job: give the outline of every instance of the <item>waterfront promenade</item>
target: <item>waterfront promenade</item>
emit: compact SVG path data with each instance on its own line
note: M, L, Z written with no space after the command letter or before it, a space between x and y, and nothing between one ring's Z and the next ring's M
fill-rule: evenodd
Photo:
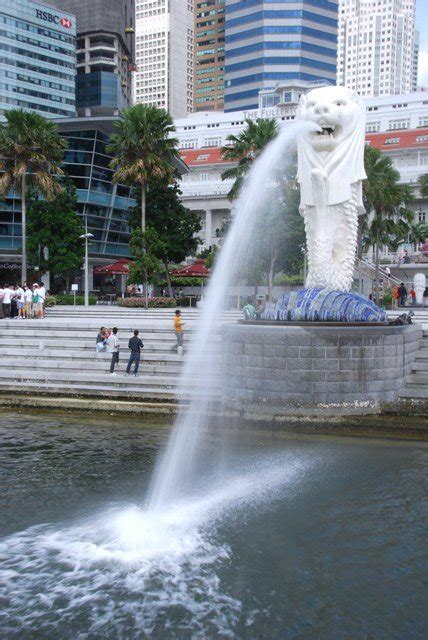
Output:
M182 309L185 325L185 350L183 356L176 354L172 320L174 309L122 309L118 307L95 306L88 309L68 307L49 309L45 320L1 320L2 334L0 346L0 405L72 407L129 410L132 406L134 411L174 412L180 399L185 401L199 387L196 379L192 389L186 389L184 394L179 394L179 375L186 357L186 349L195 334L201 313L196 309ZM410 374L400 394L403 405L421 408L428 400L428 311L416 310L415 321L422 323L424 334ZM118 326L121 346L120 364L115 377L109 374L110 354L106 353L97 356L94 345L97 333L101 325L109 327ZM139 329L144 345L139 377L124 377L128 354L128 341L134 329ZM223 323L234 322L241 316L238 311L222 313L218 320L219 329ZM214 346L211 357L215 357L215 340L221 339L219 335L213 338Z

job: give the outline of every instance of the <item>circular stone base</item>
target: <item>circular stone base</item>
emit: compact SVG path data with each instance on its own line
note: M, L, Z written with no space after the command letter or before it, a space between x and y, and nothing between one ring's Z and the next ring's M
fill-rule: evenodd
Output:
M224 353L222 379L224 383L221 395L232 409L278 415L288 412L290 406L312 408L341 407L361 412L361 407L372 409L393 403L397 400L399 391L403 388L422 335L422 330L419 325L383 326L370 324L357 326L308 323L301 326L276 322L272 324L246 322L223 326Z

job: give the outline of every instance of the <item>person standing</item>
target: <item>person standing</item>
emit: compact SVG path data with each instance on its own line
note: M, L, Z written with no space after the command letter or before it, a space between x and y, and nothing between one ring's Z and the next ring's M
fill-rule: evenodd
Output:
M398 290L399 298L399 306L403 306L403 308L406 304L407 295L407 290L403 282L399 286Z
M412 306L416 306L416 292L413 286L412 285L410 292L411 304Z
M176 345L172 349L176 348L178 353L179 347L183 347L183 328L184 324L182 323L181 314L181 310L176 310L174 317L174 331L177 341Z
M115 369L115 365L119 363L119 352L120 346L118 336L117 338L118 328L114 327L111 334L107 340L107 345L108 351L112 354L110 368L110 375L117 375L114 370Z
M11 316L11 299L14 292L12 288L11 289L7 283L3 289L2 300L3 318L8 320Z
M126 370L125 376L129 376L132 364L134 363L134 370L133 375L137 378L141 355L141 350L144 346L142 341L139 337L139 331L134 329L134 336L129 340L128 347L131 351Z
M24 314L25 318L29 319L32 318L32 303L33 293L29 286L25 284L24 291L24 297L25 301Z
M398 291L399 289L398 285L397 285L393 287L392 292L392 308L393 310L397 309L398 305L399 295Z
M252 297L248 297L247 300L247 304L244 306L242 311L244 320L254 320L256 316L256 311L252 301Z
M38 287L39 303L39 318L42 318L41 319L45 317L45 305L46 293L46 289L43 283Z
M25 293L23 288L19 285L18 285L16 289L16 303L17 307L18 315L19 318L24 319L25 315Z

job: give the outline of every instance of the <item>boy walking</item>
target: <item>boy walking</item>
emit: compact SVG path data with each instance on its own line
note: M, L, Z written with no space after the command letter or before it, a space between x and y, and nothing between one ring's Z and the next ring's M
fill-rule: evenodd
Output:
M141 355L141 350L144 346L143 343L139 337L139 331L134 329L134 335L129 341L128 346L131 351L126 370L125 376L129 376L132 364L134 363L134 369L133 376L137 377L140 361Z
M117 336L118 331L117 327L114 327L111 334L107 340L107 347L108 351L112 354L110 368L110 375L118 375L114 371L115 365L119 363L119 350L120 346L118 337Z

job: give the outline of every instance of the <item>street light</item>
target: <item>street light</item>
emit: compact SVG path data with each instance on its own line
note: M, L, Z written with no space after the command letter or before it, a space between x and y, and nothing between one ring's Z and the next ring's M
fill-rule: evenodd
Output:
M89 298L88 275L88 240L93 238L94 235L86 231L86 233L79 236L80 238L85 240L85 261L84 268L85 274L84 278L85 280L84 299L84 303L85 307L89 307Z

